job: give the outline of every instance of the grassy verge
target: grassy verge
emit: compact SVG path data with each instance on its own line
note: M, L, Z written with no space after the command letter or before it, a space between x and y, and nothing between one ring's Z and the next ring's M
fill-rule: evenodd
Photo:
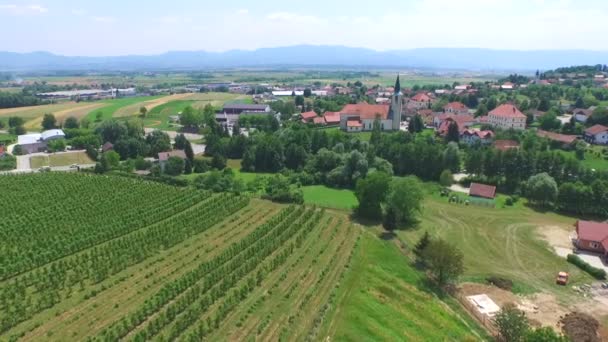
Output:
M305 204L313 204L322 207L341 209L351 209L359 204L352 190L338 189L334 189L321 185L315 185L313 186L306 186L302 187Z

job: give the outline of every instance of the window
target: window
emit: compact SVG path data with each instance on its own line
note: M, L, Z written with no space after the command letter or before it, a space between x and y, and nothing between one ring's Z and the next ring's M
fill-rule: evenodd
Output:
M590 248L597 249L599 249L600 246L599 243L595 242L590 242Z

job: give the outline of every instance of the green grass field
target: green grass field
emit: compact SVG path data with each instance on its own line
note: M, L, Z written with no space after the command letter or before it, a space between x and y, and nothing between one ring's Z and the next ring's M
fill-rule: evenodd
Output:
M584 159L580 161L584 166L597 170L608 170L608 159L605 158L608 157L608 154L603 154L603 152L606 147L600 146L591 146L587 148ZM558 152L567 157L576 158L575 151L569 151L557 150Z
M17 137L15 135L3 133L0 133L0 142L6 142L10 144L11 143L15 142L17 139Z
M94 110L89 112L86 116L91 122L95 122L97 117L97 113L101 113L101 121L109 120L113 117L115 112L124 107L136 104L144 101L148 101L160 98L161 96L153 96L149 97L132 97L99 101L102 103L106 104L105 106Z
M384 241L377 237L375 229L363 234L354 255L351 269L339 288L333 318L325 323L326 335L333 341L370 341L374 340L393 341L461 341L468 337L477 340L486 338L485 333L479 330L475 324L465 319L432 294L423 289L422 274L409 266L409 261L392 241Z
M95 162L89 158L89 156L84 152L77 152L75 153L64 153L52 154L48 156L36 156L30 157L30 165L32 169L37 169L44 166L57 167L65 166L69 166L73 164L94 164Z
M543 229L557 229L572 232L575 219L551 213L538 213L522 205L495 209L472 205L450 204L447 200L429 196L424 203L424 209L418 229L401 231L397 235L409 245L414 245L425 230L435 236L439 236L455 244L464 252L466 270L463 280L482 281L488 276L495 275L506 277L514 281L518 292L529 293L544 291L558 295L560 299L567 302L575 299L575 293L568 287L555 286L554 278L558 271L570 272L572 285L589 283L592 279L577 268L556 255L550 246L541 238L540 233Z
M358 204L357 198L356 198L352 190L334 189L320 185L306 186L302 187L305 203L329 208L346 209L350 210Z
M145 127L151 127L163 130L175 130L176 128L171 125L168 118L173 115L177 115L184 110L187 106L191 106L197 101L187 100L175 100L159 106L154 108L148 113L143 121Z

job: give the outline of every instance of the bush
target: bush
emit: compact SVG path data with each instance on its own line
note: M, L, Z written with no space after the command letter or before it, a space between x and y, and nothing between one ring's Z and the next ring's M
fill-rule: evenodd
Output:
M508 279L496 276L491 276L487 278L486 279L487 283L502 289L504 290L511 291L513 287L513 281L512 281Z
M568 254L567 261L575 265L595 278L599 280L606 280L606 271L592 266L586 262L576 255L572 254Z

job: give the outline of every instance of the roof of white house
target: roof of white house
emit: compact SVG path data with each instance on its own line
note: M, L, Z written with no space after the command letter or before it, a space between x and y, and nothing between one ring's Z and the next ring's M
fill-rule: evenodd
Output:
M18 145L24 145L37 143L41 140L41 136L43 136L39 133L32 133L34 134L30 134L20 135L18 137Z
M48 139L60 137L61 138L65 137L65 133L60 129L54 129L50 130L44 131L41 135L42 140L48 140Z
M280 91L272 91L273 96L291 96L295 94L297 96L301 96L305 93L303 91L295 90L297 91L289 90L285 90L287 91L282 90Z

